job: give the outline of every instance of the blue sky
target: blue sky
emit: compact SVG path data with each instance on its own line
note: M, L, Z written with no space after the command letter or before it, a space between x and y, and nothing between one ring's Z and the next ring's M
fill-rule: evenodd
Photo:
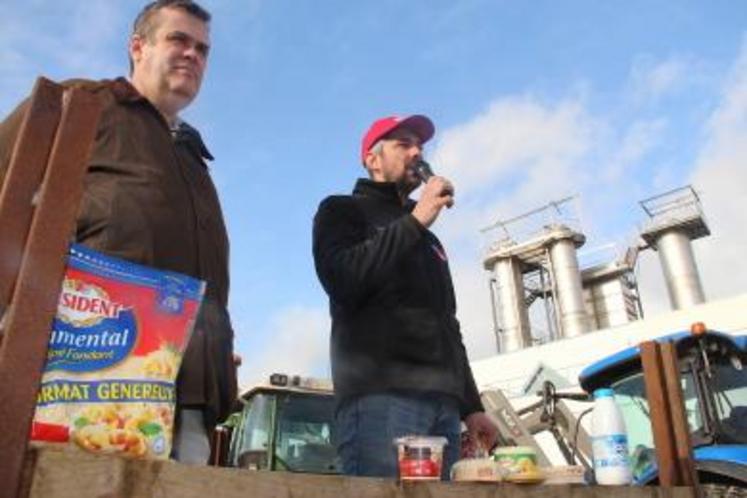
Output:
M494 352L486 279L480 261L485 242L478 228L570 194L580 194L579 209L590 246L632 240L643 217L637 200L692 182L701 193L714 236L694 244L709 298L747 291L743 203L747 196L747 4L740 1L581 1L415 0L411 1L273 0L207 0L202 3L213 13L211 58L201 95L183 116L200 129L215 158L213 176L221 196L232 245L232 314L237 335L236 347L246 360L240 376L245 383L276 370L326 375L328 326L326 297L316 281L311 256L311 222L318 203L326 194L347 192L363 172L358 159L360 136L374 118L394 113L426 113L436 122L437 135L426 151L435 168L455 182L458 203L433 226L449 250L467 348L474 359ZM104 78L126 73L126 38L140 2L107 0L0 2L0 114L6 115L29 90L37 74L60 80L72 77ZM641 257L641 290L650 310L665 309L667 299L653 253Z

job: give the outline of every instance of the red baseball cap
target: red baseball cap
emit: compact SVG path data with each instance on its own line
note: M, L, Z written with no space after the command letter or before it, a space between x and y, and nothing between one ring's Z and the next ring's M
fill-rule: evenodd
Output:
M370 127L362 139L361 160L364 162L367 153L376 142L395 129L403 127L415 133L420 139L423 144L430 140L434 134L435 128L431 120L427 117L423 115L412 115L408 116L389 116L375 121Z

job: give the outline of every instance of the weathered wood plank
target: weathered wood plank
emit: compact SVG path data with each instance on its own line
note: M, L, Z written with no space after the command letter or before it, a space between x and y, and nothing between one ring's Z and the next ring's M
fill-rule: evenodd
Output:
M666 390L670 409L671 423L675 446L675 458L682 480L676 484L687 486L697 486L698 482L694 461L689 427L685 413L679 366L674 345L668 342L660 345L660 350Z
M676 453L674 435L670 421L670 410L669 401L665 391L664 374L658 344L654 341L647 341L640 344L641 358L643 368L645 388L649 407L659 474L659 482L664 486L673 486L683 481L676 462Z
M105 456L96 456L73 449L63 451L46 448L39 451L28 498L164 498L168 497L193 498L449 498L689 498L689 488L625 487L557 486L469 483L400 483L391 479L358 478L294 474L279 472L256 472L244 470L186 466L167 461L137 461Z
M23 250L33 213L32 200L40 185L47 165L47 161L61 114L63 88L44 78L38 78L29 101L29 106L18 133L5 177L0 189L0 316L8 304L19 272Z
M91 94L83 90L71 89L63 93L63 111L50 155L27 240L15 289L7 312L4 338L0 348L0 418L4 426L0 434L0 482L4 483L0 491L0 496L14 497L18 491L31 422L46 354L51 323L55 314L66 260L67 248L72 234L82 190L82 180L85 172L100 113L100 102Z

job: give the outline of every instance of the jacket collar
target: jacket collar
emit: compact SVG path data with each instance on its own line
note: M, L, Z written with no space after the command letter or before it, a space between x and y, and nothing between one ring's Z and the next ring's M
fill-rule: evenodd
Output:
M146 98L137 91L130 81L123 77L119 77L111 81L110 86L112 92L119 103L136 102L149 102Z
M389 182L376 182L367 178L358 178L352 194L374 198L386 202L402 206L400 196L395 183ZM415 202L410 199L407 199L404 206L405 209L410 210L414 207Z
M199 132L193 127L184 121L180 120L179 124L174 134L175 140L185 142L197 151L202 158L209 160L213 160L214 158L203 141ZM119 77L111 81L111 90L118 103L143 103L154 108L157 111L147 98L140 94L130 81L123 77Z
M181 121L176 131L175 136L176 141L183 141L192 147L196 148L199 153L204 159L213 160L214 158L205 145L198 130L187 123L183 121Z

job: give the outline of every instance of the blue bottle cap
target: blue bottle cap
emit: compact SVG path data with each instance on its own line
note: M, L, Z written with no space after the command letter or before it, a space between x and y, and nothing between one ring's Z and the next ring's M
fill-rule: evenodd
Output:
M614 395L614 390L610 388L601 388L594 391L593 394L594 399L598 399L608 397L613 397Z

